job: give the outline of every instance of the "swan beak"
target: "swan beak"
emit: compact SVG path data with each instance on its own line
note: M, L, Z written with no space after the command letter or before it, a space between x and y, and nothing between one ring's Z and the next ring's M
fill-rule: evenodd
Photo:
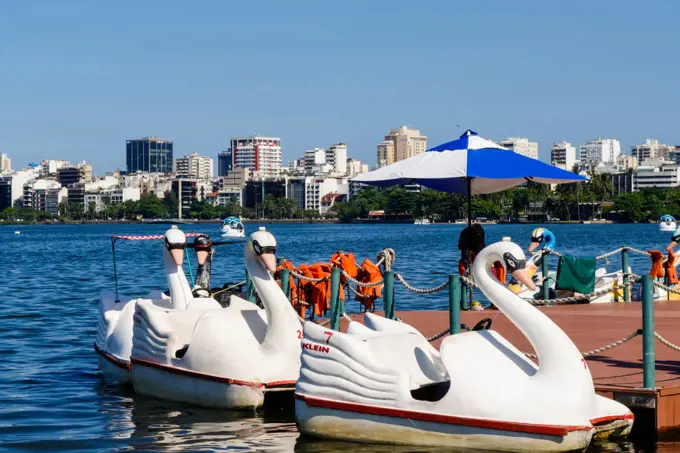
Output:
M263 263L269 272L273 272L272 273L276 271L276 257L274 254L270 253L262 253L264 254L260 255L260 259Z
M529 249L528 247L528 252L530 252L530 253L537 248L540 243L538 242L532 241L530 244Z
M523 284L529 289L533 291L536 287L530 276L528 272L525 268L521 268L516 270L512 273L513 277Z
M209 253L207 250L196 251L197 259L197 261L199 265L203 265L206 263Z
M173 249L169 251L174 262L177 266L182 266L183 262L184 254L184 250L182 249Z

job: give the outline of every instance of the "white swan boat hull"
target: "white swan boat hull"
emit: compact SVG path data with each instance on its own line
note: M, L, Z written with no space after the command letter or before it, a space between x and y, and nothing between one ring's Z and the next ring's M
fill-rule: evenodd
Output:
M363 325L351 321L346 333L336 332L308 322L304 326L300 375L296 387L296 421L301 432L318 437L359 441L519 452L565 452L585 449L594 439L605 440L617 435L624 436L632 429L633 415L624 405L596 394L591 374L586 361L568 336L542 312L513 293L497 280L490 269L492 263L500 260L518 281L533 286L524 266L525 255L517 244L500 242L484 248L475 260L472 272L481 290L498 309L502 311L529 340L538 356L538 365L498 333L490 330L475 330L445 337L437 351L413 326L365 313Z
M474 419L381 407L377 407L313 398L296 395L295 409L297 424L300 431L309 436L359 442L366 441L389 444L525 452L541 451L546 452L559 452L585 449L590 443L595 431L593 427L579 426L526 425L481 419Z
M204 305L195 309L163 309L146 300L140 300L135 307L131 365L133 386L138 393L165 399L203 406L230 409L253 408L263 405L267 392L293 391L299 374L302 331L297 314L271 274L276 270L275 238L262 229L252 234L244 250L245 264L254 286L262 301L264 308L233 295L228 306L223 308L214 300L214 306ZM189 299L191 294L181 268L175 265L174 272L178 275L183 290L173 292L173 298L186 294L189 308L194 307L202 299Z
M139 299L123 298L116 302L115 294L110 291L105 290L100 293L100 301L97 334L94 344L94 349L97 355L99 370L105 380L116 383L125 384L132 382L130 358L133 336L133 320L136 304ZM156 305L160 307L170 307L170 299L160 291L152 291L147 297Z
M236 230L228 227L226 228L221 229L220 234L221 238L232 239L240 239L245 238L245 233L242 231Z

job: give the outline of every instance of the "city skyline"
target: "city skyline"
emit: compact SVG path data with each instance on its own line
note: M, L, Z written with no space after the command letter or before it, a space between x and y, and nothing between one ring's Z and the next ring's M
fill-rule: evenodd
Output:
M526 137L539 144L539 159L548 161L552 143L566 141L576 145L597 137L616 137L626 152L649 136L669 144L678 144L674 107L680 100L674 77L680 63L669 57L680 33L673 22L680 9L678 2L625 3L609 1L556 4L533 1L523 2L524 8L498 0L479 5L436 1L416 7L410 2L345 2L340 7L309 2L292 9L276 2L262 2L258 5L212 2L193 7L177 2L119 2L115 6L75 0L67 4L36 1L30 5L12 4L0 6L0 34L3 38L0 85L7 87L0 110L0 152L10 155L16 168L47 157L90 162L99 170L126 167L119 148L127 138L154 135L174 140L177 154L197 153L214 157L229 144L230 137L264 134L282 138L284 162L325 143L345 142L359 160L375 165L375 147L387 130L405 123L422 131L432 146L454 139L468 127L491 139ZM664 71L635 70L630 55L644 55L646 61L663 62ZM153 34L144 25L151 20L162 21L173 33ZM417 57L418 64L397 66L387 58L391 55ZM258 17L261 33L251 36L249 20L234 19ZM453 17L457 32L449 33Z

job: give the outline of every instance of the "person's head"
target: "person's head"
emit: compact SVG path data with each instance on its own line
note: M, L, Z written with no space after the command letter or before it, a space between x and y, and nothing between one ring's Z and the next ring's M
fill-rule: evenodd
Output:
M461 232L458 245L459 250L469 250L476 254L480 252L485 246L485 234L481 224L474 224L474 225L467 227Z

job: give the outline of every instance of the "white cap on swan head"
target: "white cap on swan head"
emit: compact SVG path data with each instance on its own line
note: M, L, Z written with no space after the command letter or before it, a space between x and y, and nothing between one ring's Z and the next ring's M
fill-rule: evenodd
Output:
M270 232L266 231L261 227L259 230L251 234L245 249L245 254L254 253L260 260L269 272L275 272L276 268L276 255L275 257L277 243L275 238Z
M171 244L177 244L186 243L186 237L183 231L179 229L176 225L172 225L172 227L165 232L165 237L167 242Z

